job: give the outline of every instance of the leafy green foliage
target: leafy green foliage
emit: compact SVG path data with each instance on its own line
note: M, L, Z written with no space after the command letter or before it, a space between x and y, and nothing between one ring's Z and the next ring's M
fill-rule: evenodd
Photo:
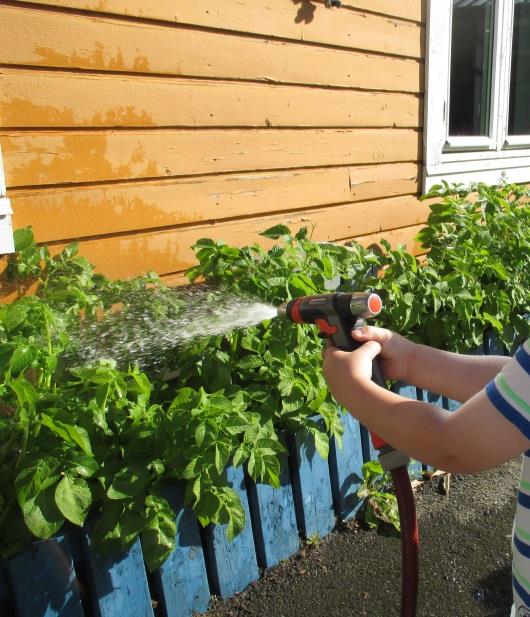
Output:
M244 511L237 495L225 478L227 465L243 466L254 480L278 486L284 449L281 431L301 431L312 436L320 456L328 456L330 435L341 440L342 428L338 409L327 390L321 371L321 343L314 326L297 327L283 320L273 320L222 336L206 336L168 354L163 368L174 369L174 381L163 382L158 372L134 364L123 366L102 358L83 366L82 332L114 313L127 329L130 311L139 307L149 322L169 322L182 311L183 303L152 274L129 281L110 281L97 273L72 244L53 258L45 247L38 247L29 228L15 232L16 253L9 262L7 277L24 289L36 281L37 293L0 307L0 540L2 556L11 555L36 537L49 538L67 521L76 525L89 524L97 551L124 550L140 537L149 568L158 568L175 545L175 516L166 498L167 483L181 482L187 502L202 524L226 524L228 537L234 537L245 525ZM459 351L471 350L481 343L484 332L495 331L507 348L529 333L526 317L530 310L530 211L525 190L510 185L496 189L480 184L468 189L445 186L436 187L427 197L436 197L427 225L418 236L428 253L420 260L383 242L381 252L312 241L306 228L294 234L281 224L262 233L278 243L267 251L256 245L238 248L204 238L195 245L198 264L187 272L191 283L200 280L235 294L259 299L275 306L296 296L326 292L377 289L386 304L379 323L422 342ZM361 494L374 516L395 525L395 504L374 464L367 465ZM119 337L106 343L120 345Z
M528 191L516 185L492 187L479 183L468 188L444 184L433 188L425 198L440 198L430 206L431 212L426 225L417 237L428 253L421 263L403 249L391 250L387 243L381 264L386 274L374 285L385 298L385 308L382 323L412 338L434 346L457 351L469 351L481 345L485 331L493 331L508 350L529 334L527 316L530 310L530 209L527 204Z
M312 329L302 330L276 320L225 336L204 337L175 352L171 359L179 377L169 384L159 380L159 373L147 374L135 366L117 366L115 362L101 359L83 366L80 333L113 314L117 303L121 307L115 319L126 321L132 306L154 322L177 317L183 304L151 274L131 281L110 281L95 272L73 244L53 258L46 248L36 247L30 229L16 231L17 252L9 264L8 277L24 286L28 279L39 281L37 294L0 307L0 368L1 380L0 467L5 481L0 489L0 539L3 555L13 554L33 536L49 538L67 521L83 526L90 515L93 541L97 551L124 550L140 536L149 568L158 568L175 545L175 516L163 494L168 480L184 484L186 503L191 506L201 524L226 524L228 537L233 538L245 526L245 515L238 496L226 481L226 466L244 466L253 480L279 486L280 461L285 450L280 434L285 428L310 432L322 457L328 456L330 434L340 438L343 429L320 372L320 341ZM265 252L256 247L236 249L204 240L198 243L199 264L194 273L241 294L277 303L297 294L324 291L329 278L356 275L354 250L310 242L304 229L293 239L284 228L265 232L270 236L283 233L285 246ZM325 430L313 418L318 413L324 418Z
M371 528L376 528L382 523L389 525L399 532L400 530L400 520L396 495L388 490L392 482L388 472L384 472L379 462L371 461L364 464L362 468L363 482L357 492L357 496L363 501L362 512L362 518L366 525Z

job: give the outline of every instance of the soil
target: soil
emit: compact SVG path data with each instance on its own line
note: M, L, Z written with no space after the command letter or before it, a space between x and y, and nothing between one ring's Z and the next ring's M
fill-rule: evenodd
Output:
M416 489L417 509L420 531L420 568L418 617L509 617L511 604L511 535L520 462L516 460L489 471L474 475L452 476L447 495L443 487L444 477L437 477L423 483ZM399 616L401 555L399 538L381 532L364 530L354 521L349 521L321 540L306 545L299 553L277 566L263 572L261 578L243 592L227 600L215 599L205 617L388 617Z

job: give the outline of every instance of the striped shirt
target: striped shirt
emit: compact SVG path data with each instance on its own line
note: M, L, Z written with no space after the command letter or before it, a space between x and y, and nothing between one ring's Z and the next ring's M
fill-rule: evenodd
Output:
M502 370L493 381L486 386L486 392L490 400L503 416L518 428L526 437L530 440L530 338L518 350L512 359ZM514 604L511 615L530 617L530 450L524 453L516 510L512 545L513 553L513 564L512 573Z

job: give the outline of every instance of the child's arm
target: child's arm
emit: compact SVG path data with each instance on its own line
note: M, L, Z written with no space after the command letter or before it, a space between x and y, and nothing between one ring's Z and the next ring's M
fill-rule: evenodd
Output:
M336 399L368 428L396 448L415 458L447 471L466 473L478 472L506 461L530 448L530 441L493 406L484 390L479 391L455 412L449 412L427 403L406 399L396 394L379 387L371 381L371 362L381 349L380 344L372 340L353 352L343 352L331 346L325 352L324 371L329 387ZM450 371L456 380L470 379L469 374ZM447 393L454 389L451 385Z
M465 401L481 389L497 375L510 358L502 356L485 356L463 355L439 350L412 342L397 334L385 329L368 326L352 332L352 337L359 342L365 342L371 340L378 342L382 348L379 358L384 376L388 379L399 379L409 384L461 402Z

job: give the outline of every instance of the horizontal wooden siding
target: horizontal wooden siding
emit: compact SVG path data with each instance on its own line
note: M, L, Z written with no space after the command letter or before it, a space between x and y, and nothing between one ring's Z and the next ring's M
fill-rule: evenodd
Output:
M240 245L256 241L259 231L280 221L294 226L316 225L315 238L345 242L354 238L369 245L382 237L414 247L413 237L426 216L426 206L418 201L423 91L423 16L421 0L405 3L394 0L344 2L341 10L326 8L323 1L295 4L286 0L216 0L176 3L171 0L39 0L2 3L0 7L0 137L15 226L33 225L37 239L56 249L77 238L82 252L110 277L132 276L153 269L172 282L181 281L183 271L195 261L190 247L200 237L211 237Z

